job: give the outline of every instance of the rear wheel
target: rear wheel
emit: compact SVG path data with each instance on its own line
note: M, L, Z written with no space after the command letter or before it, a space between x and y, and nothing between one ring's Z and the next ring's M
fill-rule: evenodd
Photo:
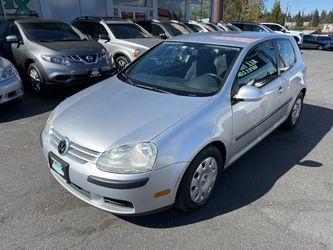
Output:
M304 96L303 93L299 93L298 97L297 97L295 102L290 113L288 118L285 123L285 128L290 130L294 128L298 122L300 117L303 105L303 100Z
M194 159L188 168L184 175L179 187L176 199L176 206L181 210L187 212L195 210L200 208L205 205L210 197L216 186L220 178L223 167L221 166L223 165L222 156L220 152L217 148L213 146L209 146L201 151Z
M321 45L320 44L317 48L319 49L317 50L323 50L325 48Z
M41 73L36 64L33 63L29 65L27 73L31 86L32 89L35 94L39 96L43 95L45 90L45 87Z
M130 63L130 59L126 58L128 57L122 56L118 56L115 60L116 64L116 68L118 72L122 70L122 69L126 67L126 65Z

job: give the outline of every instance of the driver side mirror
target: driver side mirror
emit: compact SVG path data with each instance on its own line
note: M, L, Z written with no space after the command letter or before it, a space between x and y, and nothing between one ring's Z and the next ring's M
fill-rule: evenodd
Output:
M167 39L168 38L166 34L167 33L161 33L160 32L159 37L163 39Z
M99 34L98 38L102 40L106 40L107 43L108 41L109 43L110 39L109 35L105 34Z
M19 40L17 36L15 35L10 35L6 37L6 41L9 43L19 43Z
M261 101L264 96L263 92L258 88L253 86L251 86L245 85L241 87L236 95L234 95L233 99L237 101L254 102Z

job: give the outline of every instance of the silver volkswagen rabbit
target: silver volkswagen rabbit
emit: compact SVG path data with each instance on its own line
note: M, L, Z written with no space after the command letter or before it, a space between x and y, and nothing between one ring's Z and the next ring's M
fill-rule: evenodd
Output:
M175 205L183 211L191 211L199 208L206 204L218 182L222 171L282 124L291 129L296 125L299 119L306 90L305 75L306 68L295 40L290 36L274 33L236 32L234 33L205 33L176 37L167 40L145 53L115 76L80 92L62 102L51 114L41 134L42 149L54 178L67 190L84 201L101 209L117 214L130 215L157 211Z

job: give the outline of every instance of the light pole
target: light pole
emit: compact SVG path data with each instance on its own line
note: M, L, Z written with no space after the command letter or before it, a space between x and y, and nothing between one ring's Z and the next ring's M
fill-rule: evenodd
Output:
M218 22L222 20L223 20L223 10L224 0L212 0L211 3L211 21L214 22Z

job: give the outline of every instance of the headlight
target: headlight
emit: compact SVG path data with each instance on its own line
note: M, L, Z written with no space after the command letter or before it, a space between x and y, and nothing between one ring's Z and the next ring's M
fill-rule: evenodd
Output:
M14 77L18 75L18 73L14 66L12 65L10 65L2 69L0 69L0 82L7 80Z
M44 130L46 134L49 134L51 126L53 122L54 118L54 116L56 109L54 109L49 116L47 120L45 125Z
M41 56L43 60L53 63L63 65L69 65L70 63L70 61L61 57L62 56L53 56L43 55Z
M111 149L103 153L100 157L97 162L97 168L103 171L114 173L123 174L129 174L142 173L151 171L155 162L157 155L157 148L155 144L151 143L137 143L139 144L126 145Z

